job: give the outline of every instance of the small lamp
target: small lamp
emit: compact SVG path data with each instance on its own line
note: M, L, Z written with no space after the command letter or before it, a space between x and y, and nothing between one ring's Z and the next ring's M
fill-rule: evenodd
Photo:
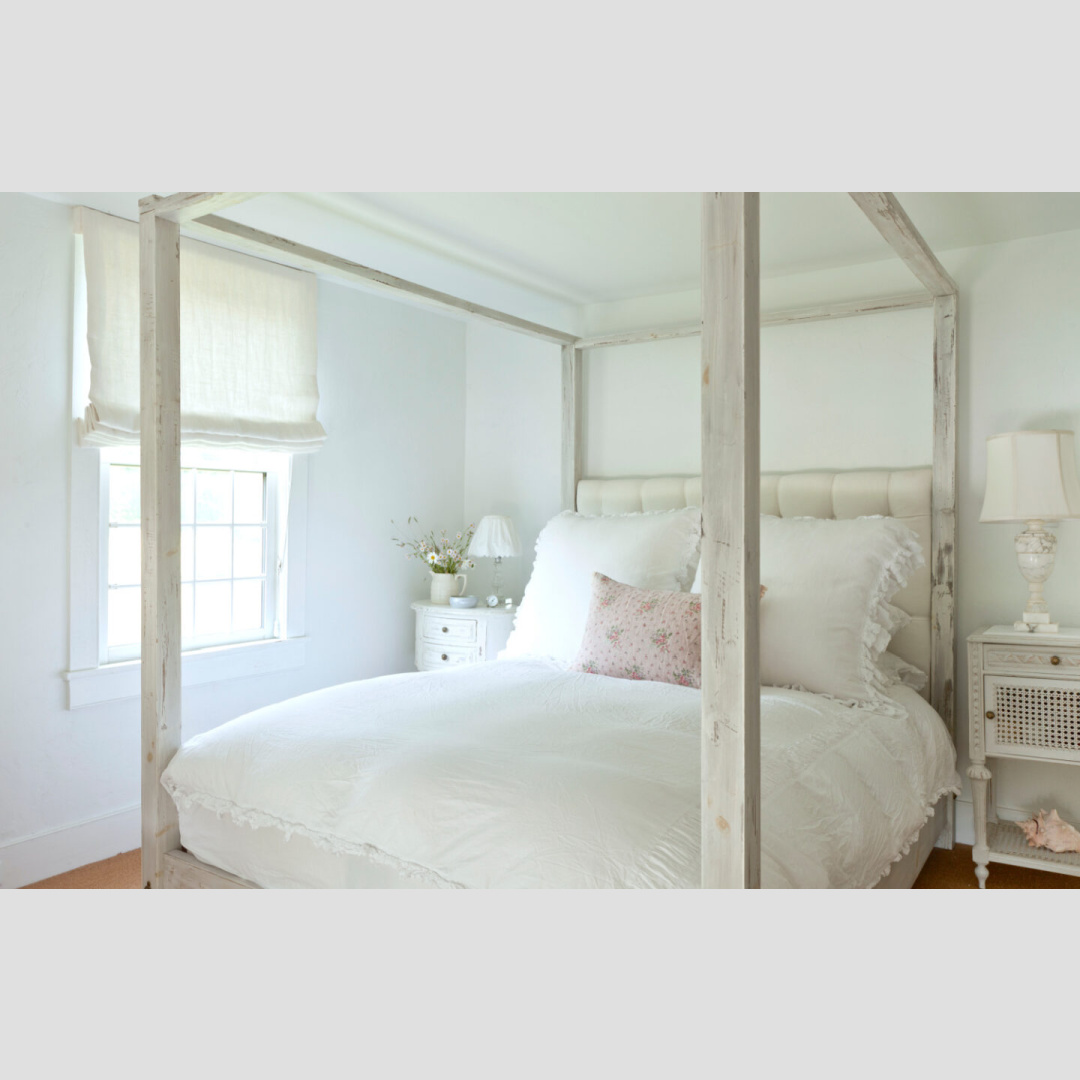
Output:
M1029 597L1022 618L1014 623L1015 629L1041 633L1057 633L1059 624L1051 622L1042 586L1052 574L1057 538L1045 529L1045 522L1080 518L1080 490L1072 431L1047 430L1011 432L990 437L987 441L987 470L985 495L980 522L1026 522L1028 527L1016 537L1015 548L1021 573L1028 583Z
M469 557L493 557L495 561L493 580L494 595L501 599L501 562L504 557L512 557L521 555L521 546L515 526L509 517L494 515L486 515L480 521L468 550Z

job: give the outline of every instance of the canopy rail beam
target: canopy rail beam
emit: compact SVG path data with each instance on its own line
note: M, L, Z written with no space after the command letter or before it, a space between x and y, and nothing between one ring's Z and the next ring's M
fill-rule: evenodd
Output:
M920 293L822 304L760 313L760 326L785 325L859 316L887 311L926 308L933 307L933 298ZM603 334L577 340L576 347L581 350L701 336L702 329L699 322L672 327L643 329Z
M702 886L706 888L760 888L760 794L759 575L760 448L759 431L759 195L755 193L704 193L702 227L702 756Z
M151 210L160 218L182 224L186 224L196 218L215 213L248 200L260 193L252 192L182 192L165 197L153 195L139 200L140 214Z
M528 321L374 269L341 257L333 255L215 215L211 214L189 220L187 227L191 232L218 239L227 237L232 246L263 257L276 256L285 264L385 291L421 302L424 306L471 316L536 338L560 344L575 344L576 335Z
M892 192L850 192L850 196L863 211L878 231L933 297L955 295L958 291L956 285L924 240Z

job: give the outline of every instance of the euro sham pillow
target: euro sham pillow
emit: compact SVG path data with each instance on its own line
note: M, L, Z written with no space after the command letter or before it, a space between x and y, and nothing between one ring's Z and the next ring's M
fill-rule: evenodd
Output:
M701 598L690 593L635 588L594 572L590 609L580 648L571 666L572 670L634 680L660 681L695 688L701 688Z
M849 519L785 518L761 516L761 578L769 582L769 592L760 609L760 667L762 684L808 690L851 704L894 713L898 706L884 693L892 681L879 662L904 613L890 604L892 597L906 585L910 574L925 563L916 534L896 519L880 517Z
M583 515L568 510L552 518L537 537L533 570L522 599L503 656L540 655L569 665L576 656L584 635L592 591L592 575L596 572L633 587L666 591L684 591L691 578L700 543L700 512L696 507L671 511L617 515Z

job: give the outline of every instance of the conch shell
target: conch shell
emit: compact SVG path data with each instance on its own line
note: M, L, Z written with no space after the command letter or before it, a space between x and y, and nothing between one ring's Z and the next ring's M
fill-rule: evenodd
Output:
M1043 809L1033 818L1018 823L1027 838L1029 846L1037 848L1047 848L1054 852L1080 852L1080 831L1061 819L1056 810L1050 810L1049 815Z

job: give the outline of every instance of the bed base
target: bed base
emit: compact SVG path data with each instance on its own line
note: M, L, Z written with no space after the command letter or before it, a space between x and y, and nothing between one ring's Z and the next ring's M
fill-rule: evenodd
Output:
M913 886L934 847L949 839L948 830L953 799L946 794L936 805L934 814L928 820L907 853L890 868L890 872L874 888L907 889ZM164 857L165 887L175 889L262 889L259 885L202 861L182 848L167 852Z
M183 849L176 849L164 854L164 887L174 889L258 889L260 886L203 862Z

